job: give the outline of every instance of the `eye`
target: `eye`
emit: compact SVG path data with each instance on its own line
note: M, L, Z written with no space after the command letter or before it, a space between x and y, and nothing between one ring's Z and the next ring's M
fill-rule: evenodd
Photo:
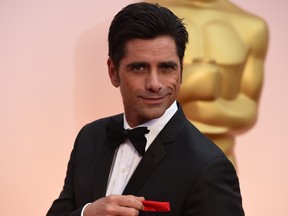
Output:
M165 70L173 69L174 68L170 65L162 65L162 67L161 68Z
M135 65L132 69L132 70L137 71L143 71L145 69L144 66L138 65L136 67Z
M172 62L164 62L166 63L161 63L159 66L161 70L161 71L166 72L171 72L176 70L177 68L177 64Z
M142 73L147 71L148 69L148 68L147 64L143 63L139 63L135 62L137 63L133 63L129 65L129 70L136 73Z

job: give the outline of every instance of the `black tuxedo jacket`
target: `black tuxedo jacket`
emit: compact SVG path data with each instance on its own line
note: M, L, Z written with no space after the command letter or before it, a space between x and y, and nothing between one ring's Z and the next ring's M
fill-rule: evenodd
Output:
M138 196L143 196L148 200L161 201L170 202L171 212L165 213L140 212L141 215L206 216L243 216L242 201L240 193L238 179L234 167L219 148L207 138L187 120L180 106L178 110L155 139L146 152L124 190L123 194L132 194ZM112 117L100 119L89 124L83 127L77 136L73 150L69 161L67 173L63 189L58 199L55 200L46 216L79 216L83 206L87 203L92 202L104 196L105 196L110 169L115 151L109 149L106 137L106 126L110 118L115 118L118 122L123 122L123 113Z

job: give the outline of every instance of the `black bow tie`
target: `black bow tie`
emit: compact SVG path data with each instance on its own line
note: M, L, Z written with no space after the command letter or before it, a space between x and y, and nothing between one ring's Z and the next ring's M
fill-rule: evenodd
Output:
M143 156L145 152L146 140L145 134L149 133L149 130L145 127L137 127L133 129L124 129L118 122L111 118L107 125L106 129L108 141L111 149L117 148L120 145L127 139L129 139L131 143L132 143L134 147L141 156Z

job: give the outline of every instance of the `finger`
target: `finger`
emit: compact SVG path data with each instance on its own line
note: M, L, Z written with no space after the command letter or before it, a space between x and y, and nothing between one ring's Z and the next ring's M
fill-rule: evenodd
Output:
M135 216L139 215L139 210L131 207L123 206L118 206L117 211L117 215L115 211L115 215L131 216Z
M136 199L142 202L143 201L146 199L142 196L140 197L137 197L135 196Z
M119 201L119 205L128 207L138 209L136 210L140 210L144 208L142 201L145 199L142 197L137 197L132 195L128 195L126 196L122 196L120 200Z

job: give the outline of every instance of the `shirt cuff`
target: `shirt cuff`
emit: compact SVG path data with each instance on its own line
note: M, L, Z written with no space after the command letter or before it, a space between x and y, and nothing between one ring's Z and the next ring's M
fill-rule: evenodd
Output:
M82 216L84 216L84 211L86 207L90 204L92 203L88 203L82 208L81 215Z

